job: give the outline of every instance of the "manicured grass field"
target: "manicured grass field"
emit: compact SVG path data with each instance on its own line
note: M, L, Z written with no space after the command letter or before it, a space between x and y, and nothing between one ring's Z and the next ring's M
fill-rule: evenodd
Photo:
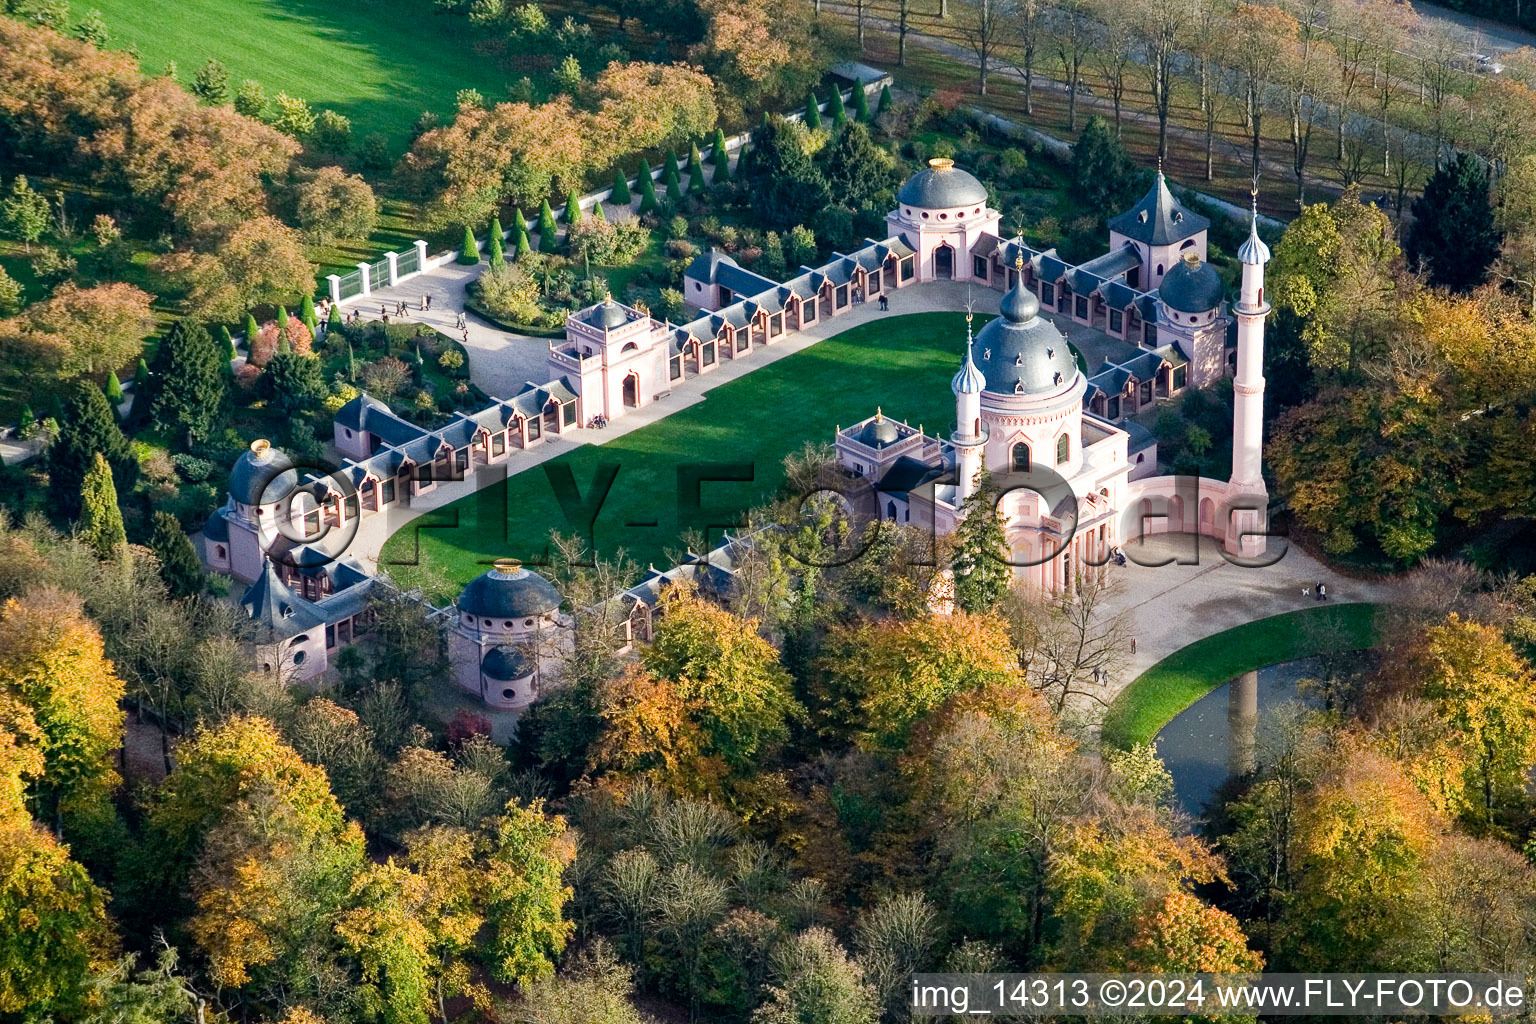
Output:
M1169 655L1143 673L1119 694L1106 713L1101 732L1106 743L1125 748L1134 743L1149 743L1163 726L1212 689L1246 672L1269 665L1325 653L1367 649L1377 643L1376 604L1358 603L1338 605L1322 605L1261 619L1204 638ZM1319 637L1331 637L1326 649L1320 648ZM1308 628L1325 622L1329 628L1320 630Z
M511 555L531 562L544 556L550 531L575 532L560 507L544 467L569 467L583 499L589 496L598 465L615 462L619 471L594 523L597 550L609 556L621 547L640 565L663 564L665 549L676 548L682 531L712 526L711 541L719 540L720 524L733 524L744 510L764 501L783 482L782 458L808 442L831 442L836 427L859 421L881 407L885 415L924 425L930 434L947 431L955 413L949 382L959 363L965 334L963 313L930 313L888 318L861 325L710 391L700 403L603 445L587 445L510 478L504 488L490 487L422 518L394 535L385 546L380 565L404 586L420 586L431 598L451 598L492 559ZM678 468L710 462L751 464L751 482L703 482L699 510L680 513ZM419 565L390 565L391 561L410 560L420 537ZM418 529L431 523L454 523L458 525ZM702 476L730 476L717 470Z
M281 91L349 116L356 141L375 131L385 134L396 153L405 147L413 121L425 110L451 115L458 89L477 88L490 100L503 99L508 85L529 71L502 68L496 57L475 54L471 29L463 16L438 15L424 0L354 0L345 4L316 0L183 0L160 4L136 0L94 0L88 5L101 10L111 37L109 47L136 50L146 71L160 73L169 59L177 63L179 80L189 85L197 68L212 56L228 68L232 93L244 78L260 82L269 98Z

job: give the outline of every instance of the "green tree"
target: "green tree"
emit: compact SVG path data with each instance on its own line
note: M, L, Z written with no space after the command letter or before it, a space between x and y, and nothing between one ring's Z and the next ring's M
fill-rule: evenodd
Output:
M888 192L896 185L897 176L893 159L887 151L873 143L866 125L856 122L846 122L837 132L832 142L817 154L816 161L827 183L831 197L852 209L875 205L889 198Z
M738 174L745 184L754 215L764 227L783 230L807 223L829 202L829 191L825 179L809 155L805 129L782 118L773 117L766 128L758 132L751 151L738 168Z
M103 455L111 467L119 491L130 490L137 477L137 465L103 392L95 385L83 379L72 383L67 390L59 415L59 433L49 450L48 461L50 495L55 512L61 519L72 522L80 517L82 487L97 455Z
M1091 210L1100 213L1108 213L1122 207L1129 192L1134 190L1133 166L1121 141L1107 122L1097 115L1090 117L1073 149L1071 169L1072 179L1076 192Z
M259 334L259 326L253 312L248 312L246 317L244 337L248 353L252 351L252 347Z
M962 506L962 518L955 532L955 550L952 563L956 605L968 612L977 613L993 610L1008 590L1011 574L1008 559L1009 553L1001 514L998 508L1002 493L984 466L979 470L975 489Z
M136 395L141 396L147 393L150 379L150 373L146 362L142 356L137 361L133 381Z
M488 265L492 267L505 265L503 246L503 231L498 217L493 216L488 230L489 250Z
M50 207L47 199L32 189L25 175L17 175L4 199L0 201L0 212L9 231L23 241L29 254L31 244L40 239L47 229L50 219Z
M730 158L723 129L717 127L712 144L712 162L714 169L714 183L719 184L731 181Z
M118 560L126 553L126 534L110 468L104 458L98 453L83 482L81 497L82 510L76 535L103 560Z
M608 201L615 205L626 206L631 203L632 197L624 170L622 166L615 169L614 181Z
M202 101L211 106L221 106L230 101L230 91L227 69L218 61L210 56L196 72L190 91Z
M522 986L552 975L554 962L564 948L575 926L564 917L564 906L574 892L563 884L562 873L574 858L575 848L564 819L544 813L542 800L534 800L526 809L512 801L501 816L492 821L481 848L488 867L484 905L491 936L483 948L494 975L501 981Z
M770 981L766 991L767 998L752 1015L752 1024L875 1024L880 1018L878 1001L861 968L838 943L830 931L817 927L800 933L780 945L772 956Z
M183 530L175 516L165 511L155 511L153 518L153 527L148 545L156 556L160 574L170 596L175 599L184 599L201 593L205 585L204 569L191 540Z
M0 319L11 317L20 311L23 305L24 295L24 288L5 271L3 267L0 267Z
M581 222L583 214L579 198L575 189L570 189L568 193L561 217L563 222L569 226L573 226Z
M834 87L831 92L827 107L827 113L831 118L834 129L839 129L847 122L848 118L840 88Z
M249 79L244 79L236 91L233 103L235 111L245 116L260 119L266 113L267 103L263 88L259 82Z
M656 212L659 208L659 202L655 189L655 183L649 167L643 167L637 179L641 197L639 212L643 214Z
M689 185L688 189L691 194L701 194L705 188L704 174L702 165L701 156L697 143L693 143L690 147L688 162Z
M1463 293L1486 281L1489 268L1499 253L1501 239L1496 223L1486 174L1481 161L1469 153L1458 153L1454 159L1439 169L1427 182L1421 196L1413 203L1413 220L1405 238L1404 250L1410 267L1426 269L1430 284Z
M123 389L115 371L109 371L104 387L104 392L115 410L124 400Z
M539 221L539 232L540 236L539 251L546 254L553 254L559 252L559 241L555 218L547 198L541 202Z
M894 101L888 84L882 86L876 112L876 117L890 113L894 107Z
M309 409L327 393L319 358L309 354L287 351L276 354L268 363L260 379L261 393L271 401L278 410L288 417Z
M820 107L820 102L813 91L808 93L803 123L806 128L812 131L821 130L823 122Z
M312 339L317 335L317 314L312 298L309 294L305 294L301 297L299 318L309 330Z
M221 350L220 354L224 365L221 365L221 371L227 371L229 363L233 362L238 356L233 338L227 325L220 324L219 329L218 345Z
M665 191L669 204L677 204L682 197L679 175L674 158L666 163L664 172L665 178Z
M863 123L869 123L872 119L867 97L867 92L862 80L856 79L853 86L853 101L856 120Z
M465 224L463 232L463 238L461 242L461 251L457 261L461 264L466 265L474 265L480 263L480 254L478 244L470 227Z

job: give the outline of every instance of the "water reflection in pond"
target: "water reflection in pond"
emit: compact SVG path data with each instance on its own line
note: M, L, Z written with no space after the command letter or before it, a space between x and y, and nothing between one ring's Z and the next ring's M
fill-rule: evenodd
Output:
M1215 689L1174 718L1157 736L1155 748L1173 778L1176 801L1190 813L1203 816L1207 802L1230 777L1253 771L1262 712L1285 703L1304 699L1298 691L1298 681L1318 676L1318 659L1304 659L1261 668Z

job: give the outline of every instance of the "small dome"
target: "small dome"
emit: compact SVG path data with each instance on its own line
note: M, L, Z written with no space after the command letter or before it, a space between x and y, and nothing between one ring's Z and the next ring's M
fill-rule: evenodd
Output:
M1192 249L1182 260L1168 271L1161 282L1158 293L1163 304L1170 309L1185 313L1206 313L1218 307L1225 293L1225 287L1217 271L1208 263L1201 262Z
M879 449L900 440L901 430L894 420L885 418L881 412L877 410L877 416L866 424L858 436L858 440L867 447Z
M594 321L599 324L605 329L610 330L623 326L629 321L629 316L624 307L608 297L594 312Z
M986 388L986 380L971 358L969 338L966 353L962 367L952 379L952 391L956 394L978 394Z
M955 168L951 159L937 158L929 161L929 168L914 175L899 190L897 198L900 204L927 209L944 209L985 204L988 198L986 187L968 172Z
M515 560L499 560L493 569L471 581L462 592L457 602L458 611L490 619L519 619L540 616L557 610L563 600L559 592L545 577L524 568Z
M233 500L246 505L272 504L282 500L297 483L297 474L288 456L265 440L258 439L237 460L230 474L228 491Z
M481 669L486 676L499 681L509 681L523 678L533 673L533 665L514 645L499 645L486 653L481 663Z
M1260 237L1258 231L1258 215L1255 196L1249 237L1242 243L1238 251L1238 258L1241 264L1262 266L1271 260L1271 253L1268 247Z
M1014 285L1001 300L1000 309L1002 316L1016 324L1024 324L1038 316L1040 305L1037 296L1023 284L1022 274Z

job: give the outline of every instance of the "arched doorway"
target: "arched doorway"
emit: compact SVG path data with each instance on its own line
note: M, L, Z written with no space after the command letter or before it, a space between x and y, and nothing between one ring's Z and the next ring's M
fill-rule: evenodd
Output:
M1176 495L1168 499L1167 530L1171 533L1184 533L1183 508L1184 504L1182 496Z
M947 243L943 243L935 249L933 254L934 264L934 274L936 279L952 279L954 271L954 249Z
M1031 465L1031 456L1030 449L1027 443L1020 441L1013 445L1011 450L1010 467L1011 472L1020 473L1026 473L1030 471Z
M622 390L622 397L623 405L628 408L639 408L639 378L636 372L632 371L623 379Z
M1199 512L1199 532L1209 535L1214 532L1215 505L1211 498L1205 498L1200 501Z
M549 432L559 432L559 418L560 406L557 400L551 398L544 408L543 415L544 429Z

